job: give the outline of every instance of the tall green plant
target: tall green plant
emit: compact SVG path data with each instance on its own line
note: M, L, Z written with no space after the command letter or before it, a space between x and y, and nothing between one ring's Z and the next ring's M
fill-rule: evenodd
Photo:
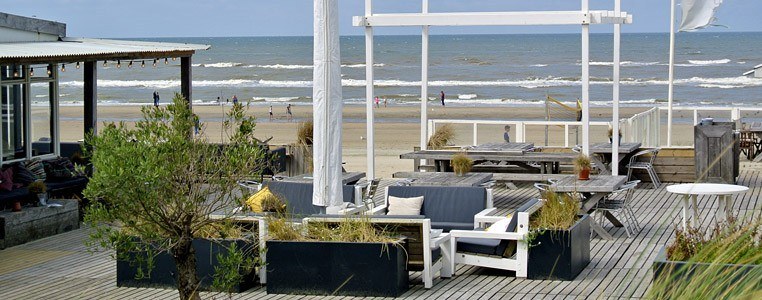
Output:
M139 267L145 267L144 274L149 274L154 253L167 252L172 255L177 267L177 286L180 299L199 299L198 289L199 279L196 273L195 250L192 246L192 240L207 234L208 227L219 221L209 219L210 213L225 210L238 205L237 181L258 176L263 168L265 152L258 144L254 136L255 120L246 114L246 106L236 103L223 121L223 131L229 143L223 146L208 143L203 134L198 138L192 138L194 124L193 115L186 99L176 93L172 103L165 108L147 106L142 109L143 118L132 127L124 123L108 124L100 134L86 137L94 172L83 194L93 202L86 210L85 222L94 228L88 246L95 248L116 249L120 259L128 259L128 252L136 253Z

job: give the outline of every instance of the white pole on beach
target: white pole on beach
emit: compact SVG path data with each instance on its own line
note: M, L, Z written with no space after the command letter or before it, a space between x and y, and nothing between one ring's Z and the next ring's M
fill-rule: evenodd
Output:
M581 120L582 124L582 150L585 155L590 155L589 124L589 23L583 23L582 25L581 48L582 72L581 76L582 86L582 116ZM581 11L589 16L589 0L582 0Z
M619 114L620 80L620 54L621 32L621 24L614 24L613 57L613 93L612 97L613 102L612 131L612 155L611 162L612 175L619 175ZM615 0L615 5L614 9L615 15L619 16L621 9L621 0Z
M421 100L420 145L422 150L427 150L427 139L428 135L427 128L427 120L428 122L427 113L428 89L428 72L429 38L429 26L422 26L421 75ZM422 13L428 13L429 9L429 0L422 0Z
M374 58L374 53L373 28L369 26L365 26L366 69L366 131L367 139L366 143L367 151L367 165L366 178L371 180L375 178L374 129L374 108L373 104L374 98L374 74L373 70ZM372 15L372 0L365 0L365 13L366 17Z
M675 0L671 0L670 13L670 33L669 56L668 86L668 93L667 138L667 145L669 148L672 144L672 134L673 112L673 101L674 67L675 39Z
M313 164L313 190L312 201L313 205L326 208L325 213L336 213L338 207L342 202L342 144L342 111L343 105L340 64L340 46L338 24L338 0L314 0L314 7L313 98L314 137L313 144L314 157Z

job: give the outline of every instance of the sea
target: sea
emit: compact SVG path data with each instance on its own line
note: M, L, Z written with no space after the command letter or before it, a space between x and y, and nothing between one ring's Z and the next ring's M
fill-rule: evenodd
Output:
M455 106L543 106L546 95L572 105L581 95L581 50L579 34L519 35L436 35L430 37L429 101L437 101L440 90L446 94L446 103ZM193 57L193 102L199 105L216 105L218 97L223 104L236 95L240 101L250 101L255 105L310 105L312 100L312 37L199 37L195 38L155 38L138 40L212 45L210 50L197 52ZM741 75L762 62L762 33L697 33L677 33L675 60L675 104L682 106L762 107L762 79ZM669 35L665 33L633 33L621 35L621 105L626 106L647 106L666 105L668 86ZM98 63L98 89L99 105L141 105L152 102L152 92L157 91L166 103L180 88L180 61L160 58L154 68L153 60L125 62ZM375 95L393 105L416 105L420 104L421 66L421 37L412 36L375 36ZM591 34L590 100L592 106L610 106L612 97L613 34ZM341 73L344 103L360 105L365 102L365 42L363 36L347 36L340 39L342 63ZM59 79L61 105L82 105L83 72L70 63ZM34 95L41 102L47 95Z

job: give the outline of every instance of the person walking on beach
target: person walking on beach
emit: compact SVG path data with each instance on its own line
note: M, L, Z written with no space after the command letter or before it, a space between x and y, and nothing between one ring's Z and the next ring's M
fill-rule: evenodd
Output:
M293 117L291 109L291 105L290 102L287 106L287 113L288 121L290 121L294 118Z
M384 106L386 109L387 105L387 100L385 97L384 102Z
M375 98L375 102L376 108L380 108L379 102L379 98L377 95Z
M194 113L193 112L194 130L196 135L200 134L199 133L200 127L200 120L198 115Z
M269 120L272 121L273 119L273 107L271 104L269 107Z
M237 95L234 95L233 98L233 102L234 106L236 104L238 104L238 100Z
M504 136L503 136L506 143L510 143L510 129L511 129L510 125L505 125L504 130L505 128Z
M154 106L158 108L160 99L158 92L156 91L153 92L153 96Z
M442 91L440 91L440 95L441 101L442 106L445 106L445 93Z

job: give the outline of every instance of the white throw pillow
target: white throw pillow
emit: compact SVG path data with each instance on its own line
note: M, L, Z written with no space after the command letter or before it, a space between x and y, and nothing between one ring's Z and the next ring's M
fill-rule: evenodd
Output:
M494 223L485 230L488 232L495 232L502 233L506 232L508 226L512 218L508 217L500 220Z
M420 215L421 207L424 200L423 196L407 198L403 198L391 196L389 196L389 205L387 215Z

